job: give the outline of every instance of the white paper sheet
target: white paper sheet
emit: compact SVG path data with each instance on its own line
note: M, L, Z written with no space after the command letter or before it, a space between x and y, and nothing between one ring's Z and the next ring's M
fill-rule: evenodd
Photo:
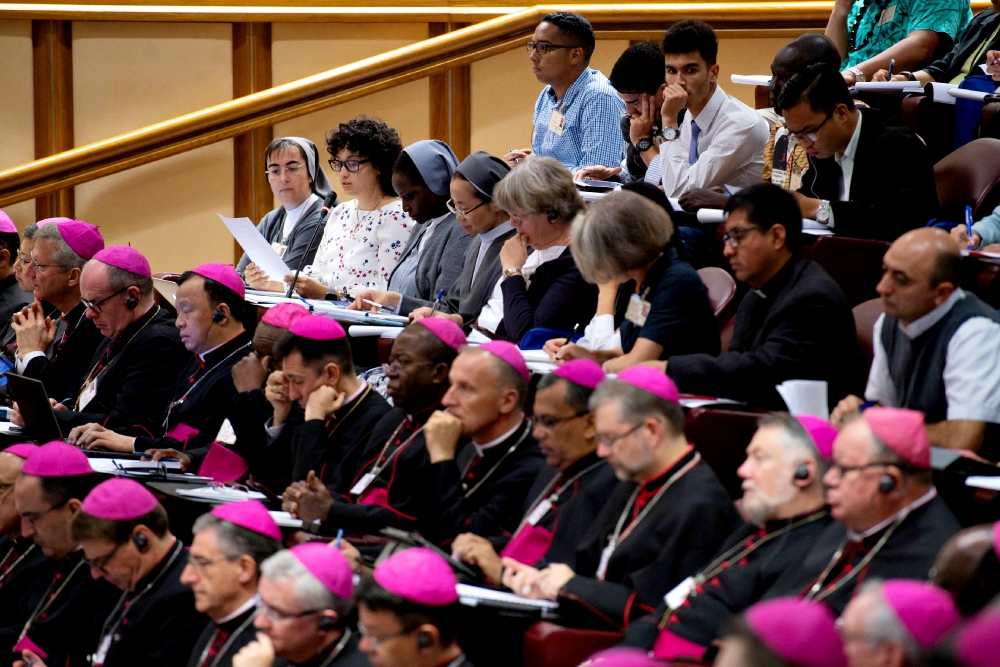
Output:
M558 609L559 603L554 601L523 598L512 593L463 584L456 584L456 591L459 596L460 603L469 606L476 606L481 602L492 602L540 609L547 611L553 611Z
M98 458L89 459L92 469L96 472L106 474L116 474L123 471L154 471L164 468L169 471L181 472L181 464L177 461L163 461L159 462L147 461L141 461L130 459Z
M828 395L828 386L826 381L806 380L787 380L776 387L779 394L785 402L789 412L794 416L803 415L812 415L827 420L829 419Z
M231 218L218 214L220 218L230 232L247 254L251 261L267 275L269 279L277 281L283 280L285 276L293 273L264 237L257 231L255 226L249 218Z
M397 337L402 330L402 327L384 326L351 325L348 329L348 333L352 338L365 337L372 337L393 338Z
M970 476L966 478L966 485L974 487L997 491L1000 491L1000 476Z
M924 85L918 82L904 81L889 81L887 82L862 82L855 84L855 90L862 92L869 92L887 94L895 94L901 96L912 93L924 93Z
M292 516L289 512L281 511L269 511L269 513L276 523L281 527L300 528L303 526L302 520L294 518Z
M726 215L724 211L720 209L716 209L702 208L697 211L696 217L699 222L705 224L717 224L724 223L726 219Z
M771 77L770 75L749 75L731 74L731 81L736 84L769 86Z
M254 499L263 500L267 498L264 494L254 491L244 491L227 487L223 488L217 487L205 486L205 487L190 489L178 489L177 493L186 497L220 503L226 503Z

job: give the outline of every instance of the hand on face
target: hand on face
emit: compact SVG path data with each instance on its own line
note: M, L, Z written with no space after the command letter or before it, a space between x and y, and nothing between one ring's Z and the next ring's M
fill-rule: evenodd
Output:
M432 463L454 459L457 447L462 431L462 422L455 416L448 412L439 410L433 413L425 424L423 431L426 443L426 447Z
M688 93L686 89L679 84L675 83L667 86L664 90L663 100L661 108L661 114L664 124L670 123L676 125L679 114L681 110L687 107L688 99Z

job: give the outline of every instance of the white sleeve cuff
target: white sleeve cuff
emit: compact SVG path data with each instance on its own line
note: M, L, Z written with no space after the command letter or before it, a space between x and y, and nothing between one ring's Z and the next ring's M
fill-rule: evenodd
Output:
M15 365L15 369L19 375L23 373L28 363L33 359L39 357L44 357L45 353L41 351L33 351L26 354L23 358L19 355L16 360Z

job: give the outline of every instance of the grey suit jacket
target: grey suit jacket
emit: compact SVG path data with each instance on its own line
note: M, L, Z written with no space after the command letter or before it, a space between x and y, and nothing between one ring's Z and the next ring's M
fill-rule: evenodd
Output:
M463 259L474 238L465 233L454 214L450 214L437 225L420 255L415 274L416 294L403 294L396 314L404 315L434 300L439 290L443 290L447 293L458 279L463 267ZM418 236L413 234L402 255L400 262L409 254L416 251L424 231Z

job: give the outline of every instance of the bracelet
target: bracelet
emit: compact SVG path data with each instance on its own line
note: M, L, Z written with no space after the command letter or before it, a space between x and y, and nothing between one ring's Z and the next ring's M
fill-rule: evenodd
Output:
M509 278L515 275L521 275L523 278L522 270L519 268L515 268L511 267L513 268L506 269L503 273L504 280L505 279Z
M903 71L899 74L906 76L907 80L913 82L917 81L916 77L914 75L911 71Z

